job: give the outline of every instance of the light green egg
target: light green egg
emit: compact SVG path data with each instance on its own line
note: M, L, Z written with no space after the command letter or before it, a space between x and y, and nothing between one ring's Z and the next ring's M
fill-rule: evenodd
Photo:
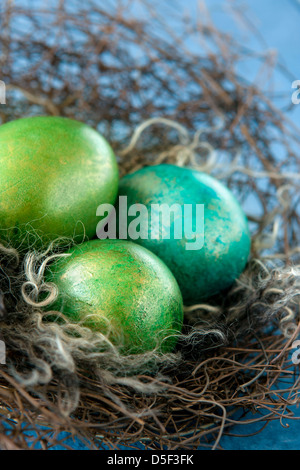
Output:
M109 144L100 134L90 127L78 121L59 117L30 117L9 122L0 126L0 239L8 242L13 246L27 248L31 243L45 244L59 237L67 237L82 241L83 237L92 238L96 233L96 226L100 219L96 215L97 207L103 203L114 204L118 188L118 169L115 156Z

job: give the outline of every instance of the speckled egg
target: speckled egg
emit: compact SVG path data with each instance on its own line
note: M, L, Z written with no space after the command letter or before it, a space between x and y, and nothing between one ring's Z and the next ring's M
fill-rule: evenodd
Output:
M174 347L178 334L181 330L183 318L183 304L180 289L173 275L164 263L155 255L146 249L129 241L115 240L93 240L73 248L69 252L70 256L62 258L52 264L46 275L46 280L55 283L60 294L51 309L56 309L68 316L73 322L79 322L85 326L108 335L109 339L118 346L123 353L141 353L155 349L161 352L170 352Z
M0 239L8 241L14 246L27 246L37 241L43 244L59 237L75 237L78 241L82 240L84 234L90 238L94 237L99 219L96 215L97 207L103 203L113 204L117 195L118 185L118 170L115 156L109 144L100 134L90 127L78 121L59 117L30 117L9 122L0 126Z
M119 187L119 196L126 196L128 209L131 205L138 204L146 205L147 211L142 210L136 215L129 215L127 219L127 237L152 251L167 264L177 280L183 296L184 303L188 305L201 302L229 287L244 269L249 255L251 242L246 216L232 193L218 180L204 173L192 169L164 164L144 168L122 178ZM159 219L162 204L174 209L169 218L167 212ZM132 223L136 226L139 221L140 236L130 229ZM120 238L125 238L124 225L124 216L118 231L122 231Z

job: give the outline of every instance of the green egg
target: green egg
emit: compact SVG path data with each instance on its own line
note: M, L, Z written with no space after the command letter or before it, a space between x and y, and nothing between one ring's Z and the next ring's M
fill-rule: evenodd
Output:
M163 164L144 168L122 178L119 187L119 196L126 196L128 209L135 204L146 206L147 211L141 211L138 217L141 230L139 238L129 229L135 218L133 214L127 217L127 237L152 251L165 262L175 276L182 292L184 303L188 305L201 302L229 287L245 268L250 251L251 242L247 219L234 195L218 180L204 173L192 169ZM161 214L160 207L164 204L170 208L175 204L177 208L169 218L165 215L159 220L157 216ZM124 238L123 216L119 214L119 224L123 233L119 233L120 238ZM178 235L178 226L182 233ZM193 209L189 212L188 206Z
M66 315L72 321L109 336L110 341L120 347L121 353L141 353L155 349L161 352L170 352L174 348L178 334L181 330L183 319L183 305L181 293L175 278L165 264L150 251L132 242L119 240L93 240L74 247L69 252L70 256L59 259L51 265L46 275L46 280L55 283L59 292L58 298L50 308L58 310Z
M37 241L43 244L59 237L70 237L80 241L85 234L88 238L94 237L99 219L96 215L97 206L103 203L114 203L117 194L118 182L118 170L115 156L109 144L100 134L90 127L78 121L59 117L30 117L9 122L0 126L0 239L7 241L12 245L18 247L22 244L25 248L29 244Z

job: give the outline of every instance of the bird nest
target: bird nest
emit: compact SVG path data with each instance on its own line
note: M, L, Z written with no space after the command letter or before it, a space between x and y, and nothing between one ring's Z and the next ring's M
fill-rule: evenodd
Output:
M169 163L191 167L212 174L232 190L247 212L252 236L251 257L243 274L228 291L202 304L186 307L184 325L175 352L163 355L153 353L121 356L116 348L99 349L103 336L80 326L70 335L71 323L51 323L43 310L45 285L43 275L46 266L62 249L54 245L42 252L30 248L24 253L8 245L1 245L1 274L0 335L6 346L6 364L0 365L0 447L10 449L68 447L65 430L92 448L116 448L121 444L134 448L138 441L148 449L175 449L220 448L222 437L238 424L247 428L251 422L260 423L262 428L274 419L294 419L290 406L297 403L300 388L297 365L290 360L290 353L299 333L300 243L299 178L299 131L275 105L273 97L236 73L238 62L254 58L253 52L215 28L210 21L200 22L180 17L173 5L162 4L160 9L145 1L139 13L137 2L88 2L62 2L33 9L3 1L0 8L1 79L6 83L7 95L6 105L0 108L1 122L32 115L58 115L83 121L97 129L108 139L116 153L122 175L147 165ZM272 56L258 56L260 79L269 76ZM169 27L163 19L173 17Z

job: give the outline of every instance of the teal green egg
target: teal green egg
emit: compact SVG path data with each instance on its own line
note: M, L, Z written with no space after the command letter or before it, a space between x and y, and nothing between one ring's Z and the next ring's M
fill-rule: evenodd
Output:
M239 203L230 190L212 176L192 169L165 164L143 168L122 178L119 187L119 196L126 196L128 208L135 204L142 204L148 211L143 210L127 217L127 237L150 250L166 263L174 275L180 287L185 305L189 305L201 302L230 287L244 270L250 253L251 241L247 219ZM170 217L164 217L160 221L157 216L163 204L177 208ZM125 238L124 215L119 214L119 238ZM138 216L140 235L131 230L132 224L136 225Z
M58 290L58 299L48 308L60 311L74 323L78 323L93 330L105 334L113 344L119 347L120 352L128 354L142 353L154 350L166 353L173 350L182 327L183 317L183 305L182 296L178 285L173 275L168 268L156 255L144 248L129 241L117 240L92 240L72 248L65 257L59 259L50 265L46 274L46 281L54 283Z

